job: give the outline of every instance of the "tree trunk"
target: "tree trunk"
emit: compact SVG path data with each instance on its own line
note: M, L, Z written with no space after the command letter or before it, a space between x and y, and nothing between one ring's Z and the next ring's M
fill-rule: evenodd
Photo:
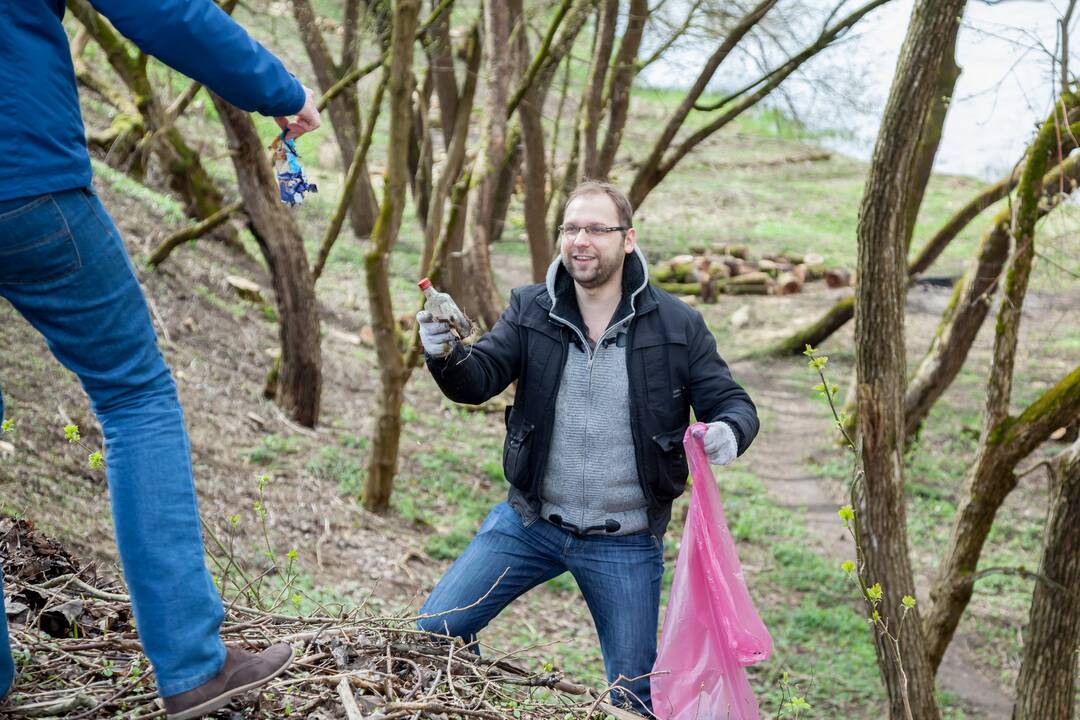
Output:
M637 73L637 58L649 13L647 0L630 0L626 28L620 43L605 94L609 112L609 118L607 130L594 172L597 177L606 178L610 175L626 124L633 80Z
M481 318L488 327L492 327L501 313L503 303L494 285L490 253L491 223L496 207L499 171L506 156L506 120L505 113L509 92L509 53L490 51L485 53L485 97L483 131L480 151L475 161L472 177L478 183L469 206L463 258L466 286L463 298L463 310L471 316ZM485 49L506 48L509 42L509 11L504 3L490 2L484 4Z
M990 229L983 237L974 263L955 288L929 347L909 383L905 399L906 437L912 438L936 401L952 383L962 367L989 310L1001 273L1009 254L1011 214L1008 207L997 213ZM1080 180L1080 156L1073 155L1043 178L1043 201L1038 204L1038 217L1043 217L1068 197ZM1064 186L1066 194L1060 192Z
M1017 418L1007 417L986 434L965 485L965 490L957 510L948 547L931 590L932 607L925 620L931 663L938 666L972 595L975 573L982 548L991 529L997 510L1016 486L1018 479L1014 471L1017 464L1048 438L1050 434L1080 413L1080 366L1044 394ZM991 384L999 381L991 373Z
M1029 623L1024 641L1024 653L1017 684L1017 697L1012 716L1013 720L1073 720L1075 713L1077 650L1080 643L1080 503L1080 439L1050 463L1051 490L1047 525L1039 574L1045 581L1036 582L1033 592Z
M547 179L548 173L542 117L546 87L541 87L539 83L533 83L526 92L517 108L523 146L523 219L530 252L532 282L542 282L552 255L553 246L547 229L546 204L548 194ZM527 35L521 32L518 39L518 57L524 74L530 53ZM512 12L517 16L521 16L521 0L511 0Z
M409 369L405 365L392 300L390 284L390 258L400 227L409 184L406 152L391 152L388 157L383 201L371 238L371 244L365 259L365 272L379 367L379 387L376 397L373 436L368 458L367 475L363 496L364 508L380 514L388 509L398 459L401 427L401 408ZM418 21L420 0L398 0L394 6L390 54L389 108L390 112L389 144L390 148L405 148L412 130L413 44Z
M450 14L444 11L428 31L431 41L426 47L436 96L438 99L444 150L448 148L455 129L455 119L457 114L458 90L450 29Z
M320 328L315 301L314 285L305 254L302 235L291 213L280 201L277 186L264 146L249 115L211 93L212 99L225 128L239 188L250 222L250 226L270 271L279 316L280 360L275 400L294 421L308 427L315 427L319 417L321 384Z
M451 190L463 172L468 136L468 120L474 104L478 72L482 56L478 26L474 25L467 40L465 81L460 98L455 96L455 104L458 114L449 124L455 129L447 147L447 156L434 189L429 217L424 229L425 238L421 261L421 274L428 277L433 263L438 238L443 235L443 218L446 204L451 194Z
M599 160L597 143L604 87L612 51L618 15L618 0L600 0L597 16L593 53L584 95L584 122L581 136L582 146L582 178L595 179L603 179L598 176Z
M412 131L408 148L408 165L410 177L410 184L413 194L416 217L422 229L426 227L432 196L434 183L433 174L433 147L431 131L428 125L429 106L433 90L432 83L432 75L429 69L425 74L424 81L414 94L414 105Z
M954 43L965 0L918 0L903 45L873 155L858 220L858 283L855 296L855 337L859 431L856 443L862 480L855 489L861 577L866 586L879 582L884 592L876 611L897 637L899 648L879 631L874 633L878 662L888 694L890 718L933 720L940 716L934 693L934 676L926 654L925 640L916 608L909 611L911 621L901 626L902 596L916 594L908 549L903 472L903 391L905 380L904 312L906 289L907 208L911 207L919 139L931 111L947 48Z
M1060 127L1059 118L1067 118L1078 103L1078 97L1067 93L1058 101L1029 150L1019 185L1013 225L1016 247L1009 265L997 320L992 361L988 379L983 431L976 459L967 479L964 494L957 509L948 547L931 590L933 606L926 625L932 665L937 668L973 591L972 576L998 508L1017 483L1013 468L1053 431L1080 411L1080 367L1039 399L1018 418L1008 416L1021 314L1034 255L1034 234L1047 164L1052 156L1072 148L1063 148L1060 140L1072 134Z
M955 35L945 51L946 55L937 78L937 84L930 111L926 118L921 130L912 172L912 186L906 210L905 247L905 256L907 256L915 225L940 142L944 123L951 103L955 85L961 73L961 69L955 62L955 47L956 43Z
M520 129L515 127L505 138L503 144L505 160L495 173L494 178L495 193L491 208L491 213L486 220L486 231L489 245L501 241L511 200L517 185L516 179L521 171L523 159L523 146Z
M354 189L366 164L365 160L370 149L388 79L387 74L384 69L371 101L366 129L346 172L342 188L334 212L321 242L312 274L316 283L323 271L349 211L353 203Z
M547 219L548 173L540 109L534 105L535 90L528 93L518 109L524 146L524 222L529 244L533 282L542 282L552 258L555 247L552 235L548 231Z
M292 5L298 28L321 91L325 93L350 67L340 68L336 66L315 21L315 14L309 0L294 0ZM332 127L342 160L343 169L347 169L362 135L358 90L355 85L350 85L332 98L327 107ZM370 174L365 161L353 191L353 201L349 209L350 219L356 238L366 238L371 231L378 211L378 204L370 180ZM356 26L349 29L352 33L360 32ZM355 37L347 41L355 45Z
M579 5L568 13L559 36L547 50L543 43L532 63L543 62L544 66L536 79L527 89L517 109L524 151L524 223L529 245L533 282L542 282L555 251L554 237L548 228L547 213L555 188L549 185L549 162L546 157L545 138L542 122L544 104L559 64L572 47L587 19L583 6ZM560 108L556 112L556 129L552 134L553 150L557 139ZM522 35L523 60L529 53L526 35ZM555 27L549 27L547 37L554 37Z

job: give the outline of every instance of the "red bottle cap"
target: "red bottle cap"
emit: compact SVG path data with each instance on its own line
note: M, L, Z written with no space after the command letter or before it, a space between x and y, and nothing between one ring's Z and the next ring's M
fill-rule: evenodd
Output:
M420 280L417 284L421 290L425 290L433 285L432 284L431 281L426 277Z

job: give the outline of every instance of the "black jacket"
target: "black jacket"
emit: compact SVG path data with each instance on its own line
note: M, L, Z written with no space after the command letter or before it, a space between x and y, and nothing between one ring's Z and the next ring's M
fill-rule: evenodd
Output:
M755 406L743 388L734 382L700 313L667 293L644 282L648 274L640 253L628 254L623 275L624 301L613 317L619 319L634 311L628 328L627 353L631 425L639 477L649 505L650 528L660 538L669 520L672 501L684 491L689 470L682 443L692 407L698 421L709 422L723 420L733 427L741 455L757 434L759 424ZM553 304L559 308L558 315L584 331L570 276L559 264L549 285L539 284L514 289L509 306L492 329L470 347L457 347L447 359L427 358L428 368L447 398L459 403L479 404L502 392L511 382L518 381L514 404L507 409L503 467L511 487L510 502L528 523L537 517L540 504L539 492L551 439L556 398L570 342L581 342L575 330L553 317Z

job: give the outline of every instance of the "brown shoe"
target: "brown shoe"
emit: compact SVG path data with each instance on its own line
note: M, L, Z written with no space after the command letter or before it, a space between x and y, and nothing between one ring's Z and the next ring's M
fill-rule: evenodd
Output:
M257 654L253 654L235 647L227 646L225 662L220 672L206 683L181 694L164 698L168 720L194 720L225 706L233 696L261 686L284 671L291 664L293 652L288 644L276 644Z

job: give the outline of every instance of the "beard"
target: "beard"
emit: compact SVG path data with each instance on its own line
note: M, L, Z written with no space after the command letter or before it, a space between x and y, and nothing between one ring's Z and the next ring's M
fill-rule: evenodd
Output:
M620 246L616 249L616 253L609 256L594 252L586 253L595 259L584 264L578 263L573 260L574 253L566 251L562 252L562 263L576 283L585 289L593 289L605 285L623 265L625 258L625 254Z

